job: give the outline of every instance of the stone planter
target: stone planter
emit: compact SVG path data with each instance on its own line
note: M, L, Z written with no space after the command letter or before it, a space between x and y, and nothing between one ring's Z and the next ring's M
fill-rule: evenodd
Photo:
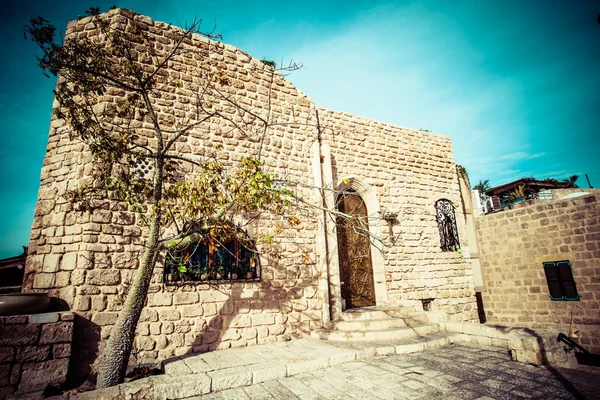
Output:
M46 293L22 293L18 294L4 294L0 295L0 316L20 315L40 313L45 311L49 308L51 299Z

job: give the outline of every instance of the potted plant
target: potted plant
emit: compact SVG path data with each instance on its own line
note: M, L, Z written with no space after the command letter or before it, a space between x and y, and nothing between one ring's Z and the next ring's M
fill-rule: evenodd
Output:
M177 271L179 278L179 280L184 281L190 280L188 278L188 269L186 265L181 263L182 264L177 265Z
M224 267L222 263L220 261L215 267L215 276L216 280L220 280L223 279L223 273Z
M206 281L207 279L207 267L205 266L200 266L199 269L199 280L202 281Z

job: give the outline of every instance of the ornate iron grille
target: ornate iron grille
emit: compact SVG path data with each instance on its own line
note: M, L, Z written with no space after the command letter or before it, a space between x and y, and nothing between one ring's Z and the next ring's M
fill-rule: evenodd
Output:
M371 306L375 304L375 298L373 272L371 261L368 215L366 206L360 196L350 189L339 196L337 208L348 216L346 217L337 216L337 233L340 268L340 278L343 283L341 287L342 296L346 301L347 308Z
M450 201L446 199L440 199L435 203L438 228L439 229L441 246L442 251L457 251L460 247L454 207Z

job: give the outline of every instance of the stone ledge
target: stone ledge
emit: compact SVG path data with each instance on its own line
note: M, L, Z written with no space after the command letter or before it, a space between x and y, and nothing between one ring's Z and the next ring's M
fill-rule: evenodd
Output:
M544 331L537 331L527 328L516 328L497 325L489 325L466 323L446 322L440 324L440 329L450 332L454 332L459 334L457 339L459 343L473 343L481 345L507 347L511 354L511 358L515 361L536 365L550 365L567 368L577 368L578 364L575 358L574 352L566 353L557 339L558 332Z

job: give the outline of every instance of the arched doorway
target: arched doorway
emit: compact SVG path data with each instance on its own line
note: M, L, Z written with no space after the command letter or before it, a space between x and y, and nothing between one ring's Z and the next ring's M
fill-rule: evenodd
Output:
M338 250L340 273L341 295L346 304L347 308L372 306L376 304L371 251L370 234L367 209L365 203L355 190L349 189L341 193L337 199L337 209L341 212L346 214L350 217L338 216L336 221L337 227Z

